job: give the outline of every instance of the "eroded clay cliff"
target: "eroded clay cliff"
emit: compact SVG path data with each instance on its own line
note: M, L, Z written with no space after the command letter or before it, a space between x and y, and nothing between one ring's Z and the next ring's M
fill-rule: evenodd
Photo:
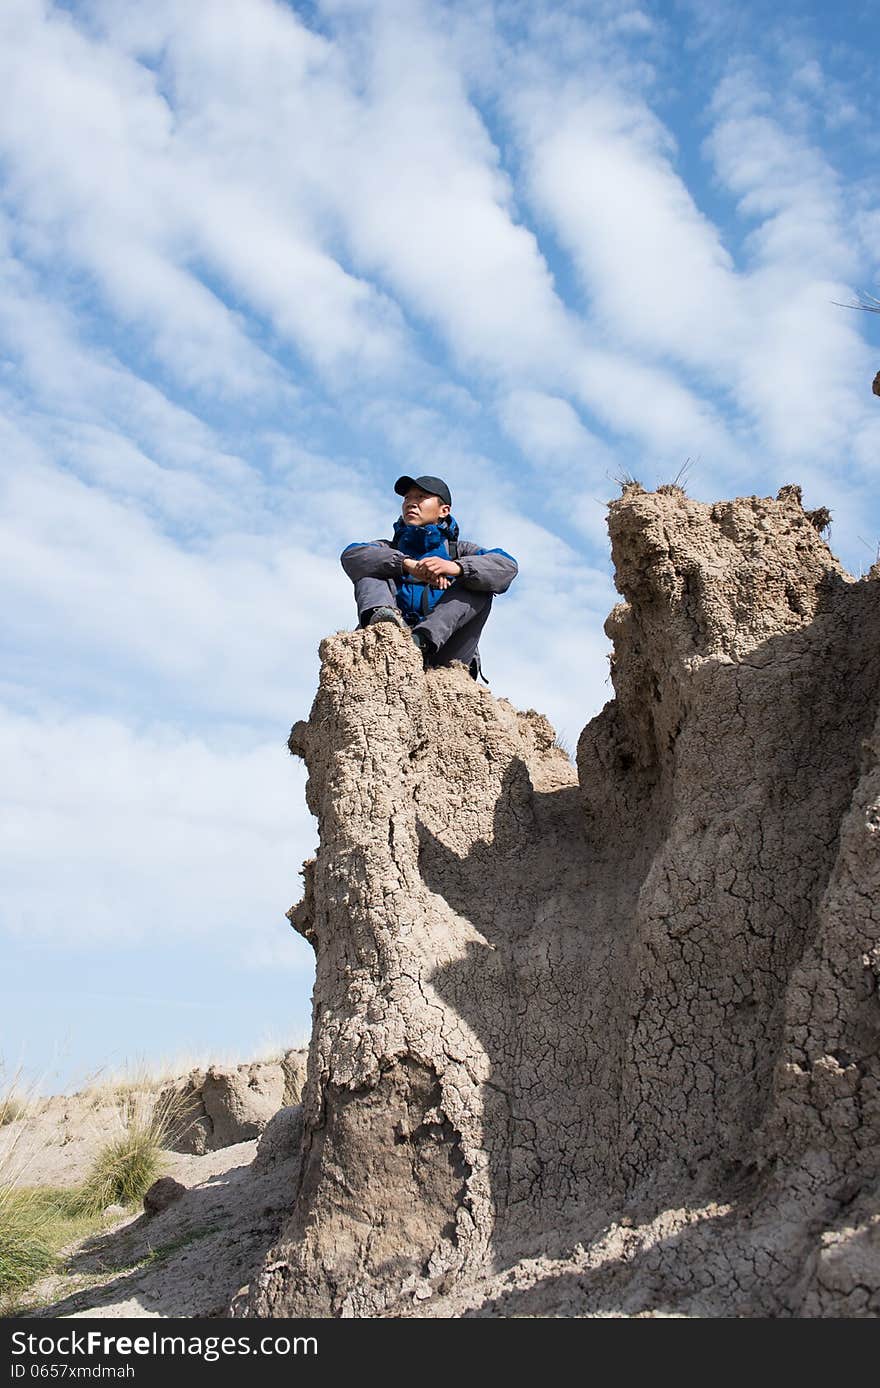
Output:
M320 847L291 920L317 950L314 1025L303 1105L302 1161L285 1233L249 1293L250 1314L323 1316L693 1314L719 1316L876 1315L880 1310L880 727L880 581L846 576L801 504L798 489L708 506L671 487L649 495L634 484L609 508L613 558L623 602L608 619L615 697L582 732L575 771L542 715L518 712L456 667L425 671L409 637L389 623L327 638L312 716L292 729L290 749L308 762L308 802L320 825Z

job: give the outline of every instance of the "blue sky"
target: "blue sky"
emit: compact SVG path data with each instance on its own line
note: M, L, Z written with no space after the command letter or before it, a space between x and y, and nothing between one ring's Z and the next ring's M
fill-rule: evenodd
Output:
M396 476L429 472L448 479L463 536L513 552L522 573L494 610L481 648L494 693L545 712L569 744L610 695L603 621L614 601L603 509L628 474L650 487L674 478L688 458L688 491L706 501L802 483L806 505L832 508L832 547L855 575L869 568L880 540L877 470L880 406L870 387L880 363L880 318L834 306L880 289L880 145L871 7L856 3L483 3L479 0L150 1L5 0L0 13L0 376L4 613L0 686L0 1057L54 1089L125 1064L236 1054L305 1041L310 1027L311 952L285 922L317 834L304 802L304 770L284 749L290 724L310 710L322 636L354 624L351 589L337 561L346 542L390 534Z

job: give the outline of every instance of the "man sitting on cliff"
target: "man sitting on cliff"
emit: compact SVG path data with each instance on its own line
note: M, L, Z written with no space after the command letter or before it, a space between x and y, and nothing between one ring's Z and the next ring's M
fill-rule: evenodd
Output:
M443 480L434 476L403 477L396 482L394 491L403 498L402 514L394 524L393 539L352 543L341 554L341 563L355 587L355 599L361 628L387 619L412 628L412 638L422 651L425 665L446 665L458 660L467 665L474 680L481 672L478 641L490 611L493 595L505 592L519 570L516 561L502 549L487 550L472 542L459 539L459 527L451 512L451 492Z

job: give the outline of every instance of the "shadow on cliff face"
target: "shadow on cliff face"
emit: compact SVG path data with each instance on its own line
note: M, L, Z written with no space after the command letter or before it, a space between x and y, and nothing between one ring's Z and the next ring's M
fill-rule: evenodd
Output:
M502 1268L458 1314L477 1317L543 1316L800 1318L818 1316L872 1318L878 1310L876 1214L880 1187L867 1183L858 1198L852 1196L853 1182L810 1194L779 1181L768 1195L743 1187L731 1190L727 1203L690 1201L687 1206L663 1208L646 1200L641 1208L630 1207L613 1221L586 1228L579 1242L550 1243L543 1255L533 1253Z
M879 584L848 584L831 576L811 623L760 644L741 661L707 661L671 690L669 672L656 671L654 699L629 726L619 703L610 705L584 731L579 756L582 785L544 794L533 791L526 763L510 761L495 811L494 834L460 858L420 823L420 870L426 884L486 940L429 975L437 995L476 1033L492 1067L484 1088L497 1265L504 1265L524 1239L548 1227L575 1229L587 1212L654 1192L658 1200L727 1196L745 1169L769 1168L774 1154L757 1137L772 1105L774 1069L783 1057L787 994L793 971L817 937L818 911L837 857L840 825L859 777L863 740L876 718L880 668L877 634ZM677 704L673 736L665 728L664 701Z
M452 853L421 824L419 864L426 886L473 926L486 943L470 943L463 956L428 975L439 998L475 1032L492 1068L485 1085L486 1114L483 1125L499 1232L508 1212L514 1211L519 1234L543 1226L551 1209L555 1220L571 1200L618 1187L619 1079L622 1063L619 1015L628 941L614 926L631 901L629 882L599 876L594 863L586 863L583 807L577 786L545 794L533 793L526 763L515 758L505 772L491 841L477 843L465 859Z
M802 1275L802 1256L790 1248L773 1250L773 1232L761 1227L743 1239L741 1210L726 1205L701 1207L695 1202L688 1210L655 1208L640 1221L627 1215L619 1222L605 1225L595 1236L508 1268L506 1275L494 1279L496 1290L478 1305L462 1314L479 1317L636 1317L641 1316L760 1317L785 1315L790 1294ZM771 1261L778 1262L772 1287L765 1273ZM789 1227L786 1242L793 1242Z

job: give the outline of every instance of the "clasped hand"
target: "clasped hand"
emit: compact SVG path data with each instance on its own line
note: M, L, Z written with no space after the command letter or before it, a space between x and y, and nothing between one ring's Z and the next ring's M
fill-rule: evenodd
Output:
M443 589L448 588L453 579L459 576L459 566L453 561L435 555L426 557L420 560L407 561L406 566L413 577L418 581L427 583L432 587Z

